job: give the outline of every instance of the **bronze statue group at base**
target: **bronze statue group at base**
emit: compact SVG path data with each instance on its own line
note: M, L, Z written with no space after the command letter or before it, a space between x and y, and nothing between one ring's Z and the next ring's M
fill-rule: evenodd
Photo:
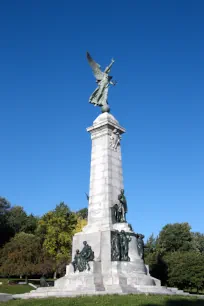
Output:
M137 242L138 251L140 258L144 260L144 243L143 239L145 236L141 234L136 234Z
M89 272L90 268L89 261L93 261L94 259L94 253L92 250L91 245L90 247L86 241L83 242L84 246L81 252L78 250L76 250L76 254L75 255L74 260L72 263L74 270L75 273L78 269L79 272L84 272L82 271L88 270Z
M111 232L111 261L130 261L129 252L129 243L131 240L130 233L128 233L123 230L120 232L117 230ZM77 249L74 259L72 263L75 273L77 271L82 272L86 270L90 270L89 262L94 260L94 253L91 248L86 241L83 241L84 246L81 252ZM127 201L124 193L124 189L122 189L118 197L118 203L113 206L112 209L114 222L119 223L126 222L127 205ZM136 234L138 252L141 259L144 259L144 240L143 242L144 235L140 234Z
M117 231L112 231L111 236L111 260L114 261L130 261L130 259L128 255L129 249L129 243L131 240L130 234L126 232L123 230L120 232L116 230ZM140 234L136 234L137 242L137 247L140 258L144 260L144 240L143 242L144 235Z
M129 243L131 240L130 235L123 230L121 232L117 231L111 232L111 260L114 261L130 261L130 259L128 255L129 249Z

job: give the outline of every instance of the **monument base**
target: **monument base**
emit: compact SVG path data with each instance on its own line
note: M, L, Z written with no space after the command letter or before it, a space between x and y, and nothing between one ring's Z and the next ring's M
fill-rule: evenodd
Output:
M54 287L39 288L36 290L17 297L24 298L38 298L52 296L60 297L61 296L93 295L102 294L117 294L140 293L145 289L147 293L152 287L156 289L152 292L164 291L167 295L172 293L160 286L160 281L155 279L141 271L141 273L136 272L138 266L138 262L125 262L117 261L113 262L109 261L105 262L94 262L89 262L90 267L90 271L74 272L72 264L68 265L67 267L65 276L55 281ZM107 271L102 274L102 270Z
M74 259L76 250L81 248L83 241L87 241L89 246L90 244L94 250L94 261L89 261L90 269L89 271L86 270L82 272L76 271L75 273L72 263L66 267L66 275L63 277L55 281L54 288L63 291L71 291L75 293L81 292L82 294L102 292L111 293L122 293L137 292L137 286L161 286L160 280L152 278L148 272L143 260L142 260L138 254L137 245L137 240L136 236L128 227L127 223L120 224L115 224L112 229L105 230L89 233L91 232L81 232L74 235L73 240L73 249L72 259ZM129 244L129 257L130 261L111 261L112 255L111 237L113 232L124 229L126 226L131 237Z
M170 288L162 287L160 280L154 278L149 274L148 269L144 264L144 262L138 255L136 247L136 240L133 232L129 251L130 261L112 261L107 259L111 257L111 246L110 244L111 230L102 232L85 234L82 232L75 235L73 241L74 249L82 244L83 240L87 239L88 243L94 245L97 256L97 260L89 261L90 269L82 272L74 271L72 263L66 267L66 275L55 281L54 287L41 287L28 293L23 294L13 295L13 298L27 299L32 298L61 297L70 297L88 295L123 294L139 294L144 293L174 295L178 294L183 295L188 295L182 291L175 288ZM102 257L106 256L106 260Z
M119 262L112 263L112 273L107 273L105 276L100 273L101 268L100 263L94 262L90 265L92 270L93 271L77 272L71 272L71 266L68 266L68 274L61 278L55 281L54 287L41 287L28 293L23 294L13 295L14 299L18 298L22 299L56 297L71 297L89 295L96 295L117 294L121 295L128 294L153 294L176 295L190 295L176 288L168 288L160 285L160 281L144 274L133 274L128 275L128 272L132 265L128 263L125 264L126 272L124 274L124 265Z
M72 265L67 266L67 272L65 276L55 281L55 286L53 287L63 290L67 290L83 292L88 292L92 291L96 292L105 291L108 293L130 292L129 290L139 285L142 286L154 286L158 285L161 286L160 281L155 279L141 271L141 273L136 272L138 267L138 262L123 262L119 261L111 262L106 262L90 262L90 271L78 272L78 271L74 273ZM107 271L102 273L102 270Z

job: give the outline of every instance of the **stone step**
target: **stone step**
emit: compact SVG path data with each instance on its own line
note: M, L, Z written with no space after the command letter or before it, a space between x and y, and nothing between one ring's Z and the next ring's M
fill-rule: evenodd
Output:
M0 294L0 302L4 302L5 300L5 302L11 300L12 299L12 295L11 294L1 293Z

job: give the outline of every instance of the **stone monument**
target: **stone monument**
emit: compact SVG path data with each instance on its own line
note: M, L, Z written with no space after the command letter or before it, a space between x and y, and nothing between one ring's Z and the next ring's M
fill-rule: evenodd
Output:
M74 235L72 247L72 262L67 267L65 276L55 281L54 287L40 288L26 295L30 297L63 296L89 294L128 293L149 292L171 294L171 291L161 286L160 281L150 276L144 263L143 257L144 251L143 235L134 233L126 221L126 215L128 208L127 200L125 194L123 182L122 159L121 152L122 134L125 134L125 130L114 117L110 112L110 108L108 104L108 89L110 84L116 85L109 73L114 61L102 72L99 66L91 57L87 52L87 59L93 70L96 80L98 86L90 97L89 102L100 107L102 112L94 121L92 126L87 128L92 140L90 176L90 187L88 201L88 224L84 227L82 231Z

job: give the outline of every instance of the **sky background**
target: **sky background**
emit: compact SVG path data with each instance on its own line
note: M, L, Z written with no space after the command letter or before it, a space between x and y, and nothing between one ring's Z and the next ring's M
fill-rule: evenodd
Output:
M87 206L85 194L89 188L91 142L90 137L86 130L100 113L100 110L87 102L96 85L85 56L87 49L96 61L105 67L114 56L115 62L111 73L118 82L117 86L110 89L109 101L113 115L127 131L122 140L122 150L124 181L129 210L127 218L136 232L144 233L147 238L153 232L156 236L164 224L178 222L189 222L193 231L204 232L204 118L204 64L203 60L204 44L204 1L174 0L118 1L106 0L102 1L30 0L2 0L0 4L0 161L0 196L6 197L13 205L22 205L28 213L41 215L54 208L59 202L64 201L73 211Z

